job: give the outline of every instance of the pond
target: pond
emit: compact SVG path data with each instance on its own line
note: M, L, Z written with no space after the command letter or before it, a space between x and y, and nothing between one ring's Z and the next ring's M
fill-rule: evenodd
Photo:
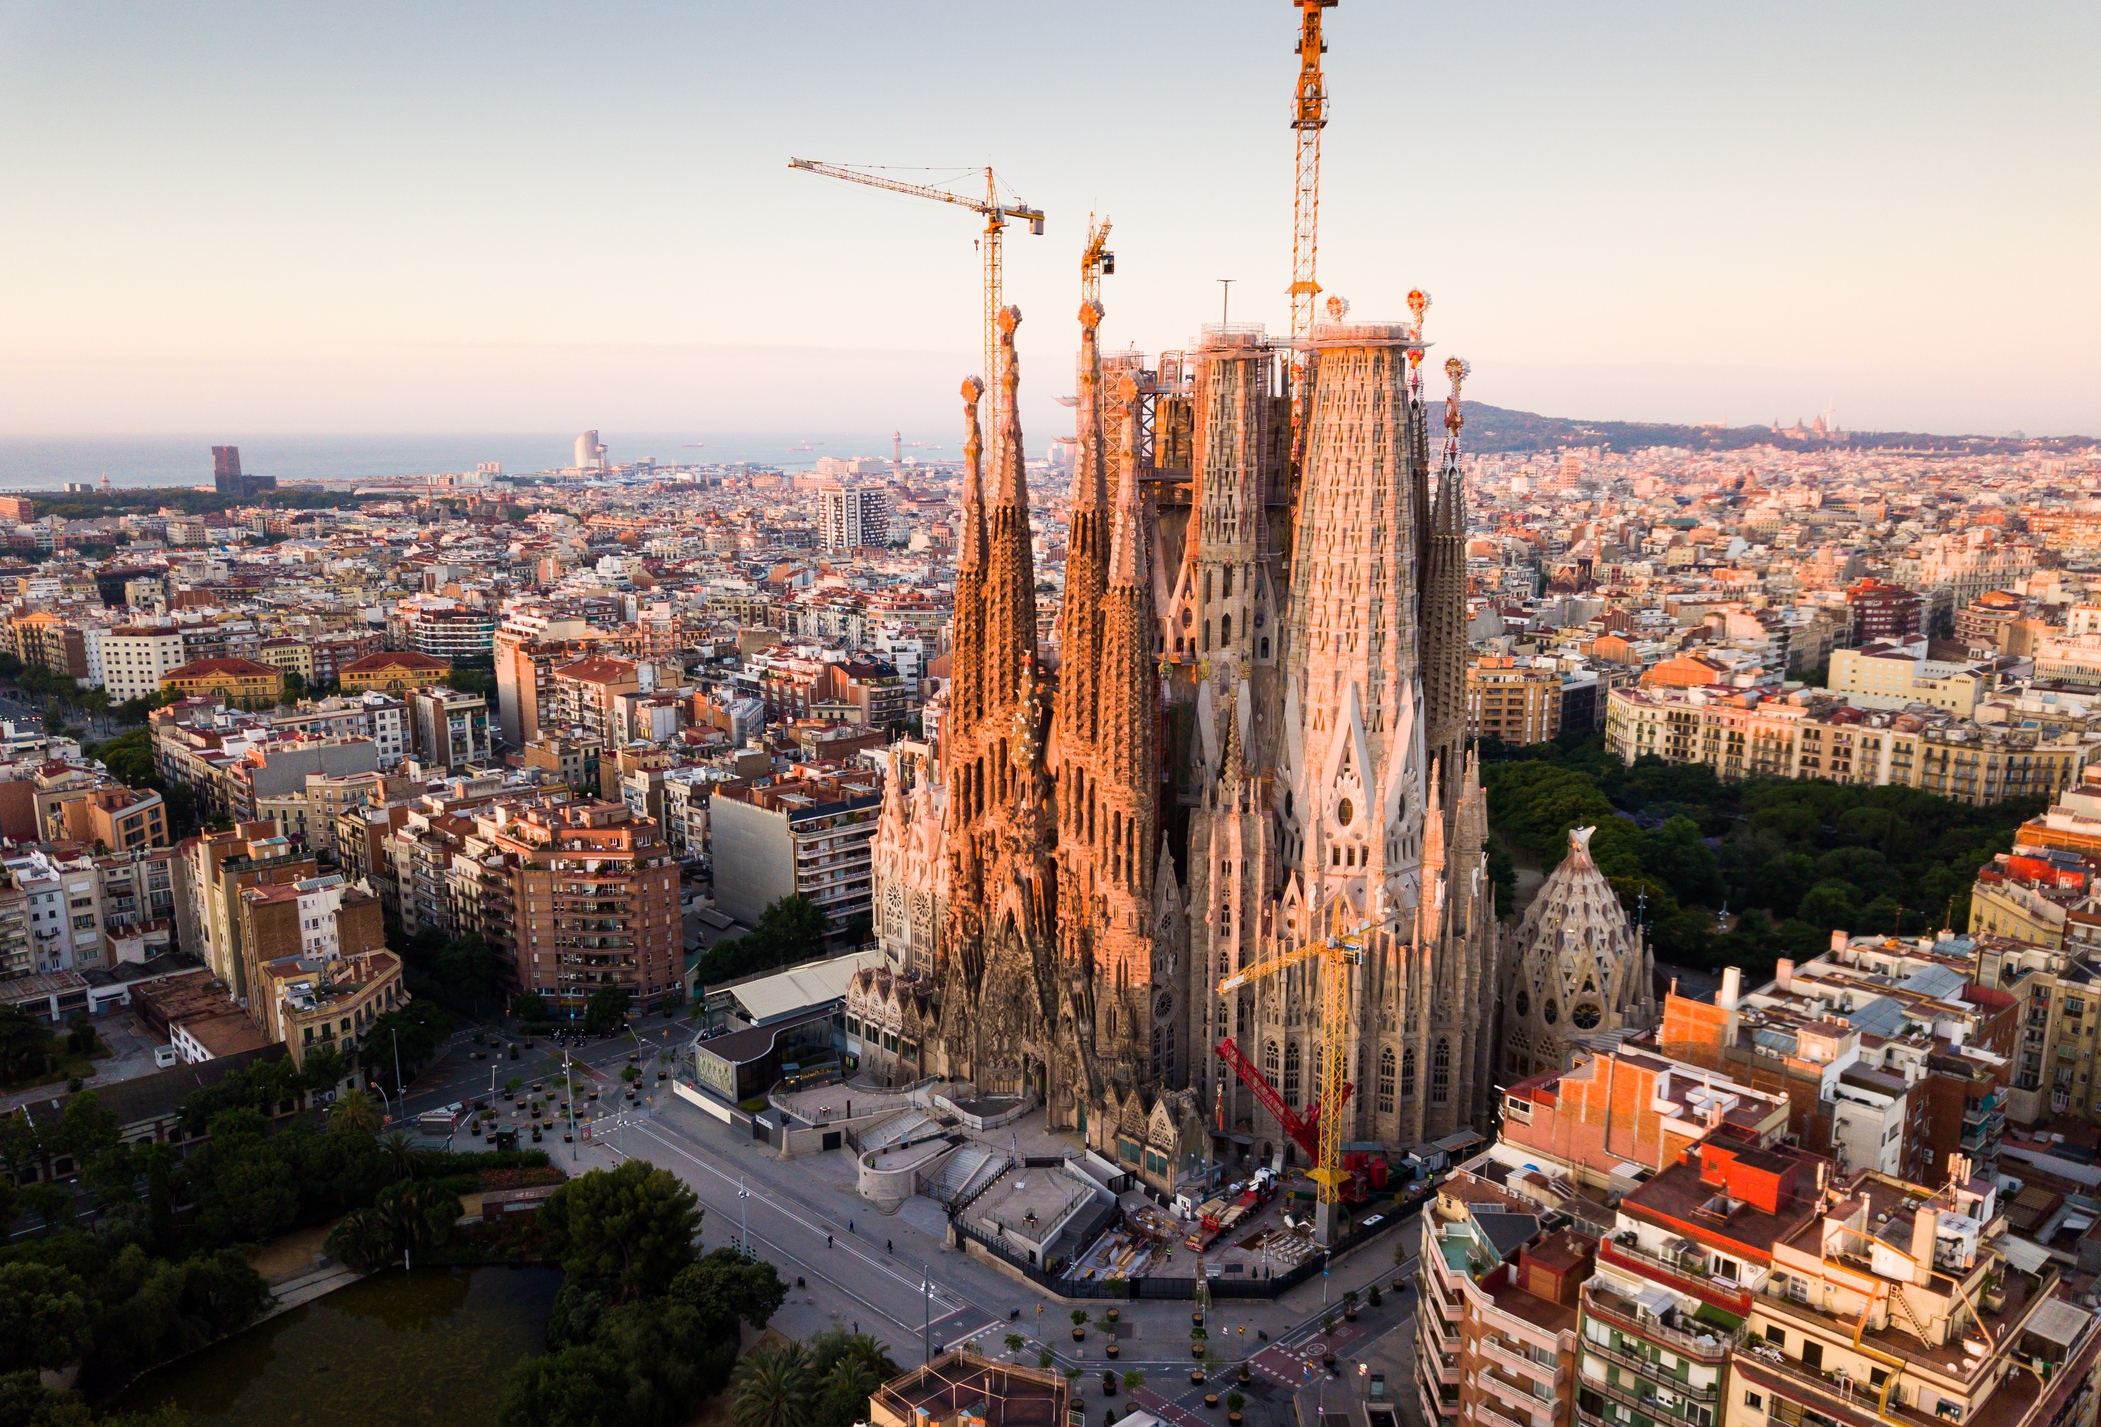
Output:
M563 1276L552 1267L388 1269L279 1316L140 1379L113 1404L118 1411L145 1411L170 1401L188 1412L197 1425L268 1423L273 1427L391 1427L395 1424L444 1424L448 1427L495 1427L507 1371L521 1358L544 1350L544 1330Z

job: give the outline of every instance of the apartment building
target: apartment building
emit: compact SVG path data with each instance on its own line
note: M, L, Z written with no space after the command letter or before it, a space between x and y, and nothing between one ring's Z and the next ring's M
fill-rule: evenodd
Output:
M1942 709L1962 720L1972 718L1997 681L1989 666L1926 659L1924 640L1908 641L1876 641L1858 650L1840 649L1830 654L1827 687L1856 707L1900 710L1915 703Z
M185 840L178 850L175 868L175 904L182 947L205 961L214 976L232 988L235 999L250 995L242 939L240 893L248 888L303 880L320 875L314 858L291 843L274 822L254 821Z
M602 656L584 659L553 670L554 697L553 724L602 746L617 747L625 743L619 697L644 691L643 666L629 661ZM541 716L543 727L549 721L543 709Z
M595 801L559 806L529 807L495 832L494 850L515 859L512 877L520 981L566 1014L579 1017L591 994L611 986L626 990L638 1005L655 1007L682 991L683 959L677 865L667 841L653 821L635 819L625 805Z
M1422 1217L1416 1352L1417 1389L1426 1422L1438 1427L1572 1427L1575 1421L1580 1288L1593 1270L1595 1245L1541 1206L1463 1170L1445 1179Z
M601 641L584 619L538 620L519 627L512 615L495 638L493 648L499 717L506 743L513 748L524 747L540 735L543 716L551 721L555 696L554 671L593 656Z
M408 1003L400 959L391 951L379 948L337 957L296 954L261 962L257 977L269 1027L265 1034L285 1045L295 1067L304 1072L310 1055L331 1049L344 1057L345 1076L338 1086L359 1083L368 1052L381 1065L391 1065L389 1045L366 1045L372 1026L379 1017Z
M85 688L90 682L90 664L83 631L71 622L50 611L39 611L9 620L15 653L25 665L42 668L55 675L73 680Z
M1562 723L1563 678L1553 666L1541 667L1507 656L1485 656L1469 662L1466 675L1467 736L1474 739L1489 737L1513 744L1546 743L1560 734Z
M412 745L416 759L425 766L447 770L488 760L491 755L489 720L485 695L459 692L443 686L425 686L410 690L406 696Z
M1638 1420L1656 1427L1712 1427L1726 1408L1732 1356L1745 1343L1755 1296L1769 1273L1774 1243L1814 1219L1813 1189L1820 1162L1784 1148L1763 1148L1716 1139L1671 1164L1620 1200L1614 1229L1598 1246L1595 1274L1583 1286L1581 1300L1581 1371L1575 1400L1581 1427L1609 1427Z
M818 904L834 927L842 927L855 917L872 914L872 840L881 811L880 780L872 774L864 778L845 777L784 780L761 787L724 788L711 799L709 815L718 909L746 925L756 925L767 904L797 894Z
M1958 720L1941 711L1860 709L1808 691L1773 699L1756 690L1651 687L1613 690L1608 697L1606 737L1607 750L1627 763L1651 754L1671 763L1704 763L1725 781L1751 776L1821 779L1844 784L1915 787L1940 796L1984 806L2011 798L2056 794L2075 782L2101 743L2101 736L2077 730Z
M168 846L170 839L165 802L157 789L133 789L102 776L67 777L60 786L49 786L49 776L40 772L32 782L41 835L46 841L70 841L107 851L128 852L137 849Z
M130 626L111 629L101 640L104 685L113 704L159 695L166 675L186 662L182 632L174 626Z
M2101 1038L2101 961L2090 947L2050 948L2009 937L1984 934L1976 937L1976 979L2011 996L2017 1005L2018 1031L2005 1114L2017 1124L2038 1125L2067 1112L2101 1119L2101 1066L2095 1059Z
M2 862L16 895L0 906L0 915L20 913L22 938L12 945L0 945L0 964L11 972L112 969L124 963L140 963L171 948L173 925L173 850L162 847L96 855L66 844L26 849Z
M1821 1188L1805 1221L1774 1239L1770 1269L1752 1299L1746 1344L1734 1359L1721 1427L1804 1427L1861 1420L1948 1422L2008 1427L2087 1421L2093 1417L2092 1370L2101 1341L2093 1313L2057 1296L2061 1271L2046 1260L2031 1274L2008 1261L1998 1189L1957 1157L1941 1189L1867 1172Z

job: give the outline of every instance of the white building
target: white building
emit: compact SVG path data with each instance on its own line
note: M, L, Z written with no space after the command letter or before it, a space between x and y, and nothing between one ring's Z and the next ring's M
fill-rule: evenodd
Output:
M112 628L101 640L104 687L115 704L159 693L165 673L187 662L181 630L170 626Z
M866 546L882 546L888 544L891 502L889 489L881 486L850 486L833 484L821 489L821 529L823 549L829 553L839 553Z

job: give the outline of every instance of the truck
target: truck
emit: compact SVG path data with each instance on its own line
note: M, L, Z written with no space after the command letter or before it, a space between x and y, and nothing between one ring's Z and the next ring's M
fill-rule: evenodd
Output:
M450 1135L455 1130L467 1109L463 1102L454 1102L448 1106L423 1112L416 1117L417 1128L425 1134Z

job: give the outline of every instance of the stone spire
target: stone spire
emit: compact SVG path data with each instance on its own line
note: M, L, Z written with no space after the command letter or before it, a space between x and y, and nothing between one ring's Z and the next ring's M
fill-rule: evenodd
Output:
M1090 300L1080 306L1081 351L1074 473L1063 607L1060 620L1057 710L1061 761L1072 759L1092 744L1099 727L1098 688L1101 606L1107 578L1109 514L1105 472L1107 457L1101 398L1101 364L1097 332L1104 308Z
M966 422L964 491L957 566L955 620L952 647L953 690L950 701L951 717L967 722L980 718L983 710L983 624L982 613L986 541L982 464L983 445L978 406L985 387L976 377L965 378L961 386Z
M1116 984L1141 985L1150 982L1150 941L1146 934L1158 837L1158 675L1154 648L1155 626L1148 542L1135 459L1137 412L1135 382L1126 374L1121 393L1127 413L1120 436L1125 450L1111 520L1111 553L1104 599L1100 672L1101 735L1096 747L1098 862L1104 906L1097 919L1096 972Z
M1022 663L1036 655L1036 621L1029 513L1017 403L1018 367L1013 337L1021 316L1018 307L1003 308L998 318L1002 384L998 412L997 487L988 513L983 594L985 629L984 712L1009 715L1020 688Z
M1452 389L1446 404L1447 435L1434 511L1431 518L1422 599L1422 673L1429 756L1443 767L1444 811L1448 819L1456 810L1462 783L1457 766L1465 738L1465 672L1467 641L1464 490L1459 461L1459 433L1463 420L1458 397L1468 366L1455 356L1445 364Z

